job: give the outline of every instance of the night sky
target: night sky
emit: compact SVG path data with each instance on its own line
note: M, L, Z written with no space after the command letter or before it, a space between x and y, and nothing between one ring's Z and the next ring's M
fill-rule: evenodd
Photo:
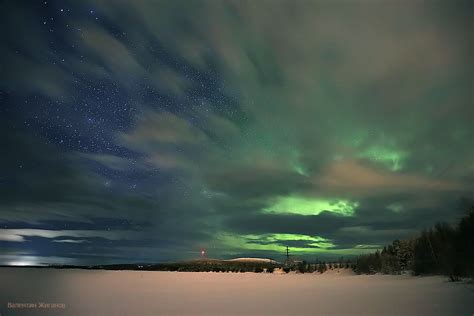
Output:
M310 260L346 257L373 251L397 238L407 238L439 221L456 222L463 214L460 200L474 196L473 15L473 1L106 1L10 1L1 3L0 120L1 140L0 171L0 264L85 264L171 261L197 258L204 249L209 257L261 256L281 260L287 244L294 255Z

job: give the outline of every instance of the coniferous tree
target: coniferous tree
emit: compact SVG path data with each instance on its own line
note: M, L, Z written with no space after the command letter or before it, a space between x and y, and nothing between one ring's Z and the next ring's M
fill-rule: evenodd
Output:
M388 274L398 274L404 271L411 270L415 275L424 274L441 274L449 276L451 280L456 280L460 277L474 277L474 203L472 203L467 214L461 220L456 227L446 223L439 223L435 225L433 229L425 230L417 237L413 237L405 240L396 240L390 245L383 248L382 252L377 251L372 254L362 255L358 257L354 265L354 271L358 273L363 273L370 274L380 272Z

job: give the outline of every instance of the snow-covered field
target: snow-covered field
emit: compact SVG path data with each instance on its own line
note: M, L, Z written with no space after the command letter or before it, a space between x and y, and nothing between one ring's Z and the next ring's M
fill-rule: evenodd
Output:
M205 273L180 272L160 272L38 269L28 268L0 268L0 312L1 316L14 315L464 315L471 316L474 312L474 290L471 285L450 283L443 277L377 276L355 276L347 272L318 274ZM8 304L25 303L37 304L32 308L7 308ZM56 306L40 305L41 302L61 304Z

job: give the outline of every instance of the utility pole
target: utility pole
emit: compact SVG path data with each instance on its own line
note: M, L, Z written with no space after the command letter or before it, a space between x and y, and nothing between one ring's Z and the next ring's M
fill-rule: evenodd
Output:
M286 259L287 257L286 261L289 262L289 248L290 247L286 246Z

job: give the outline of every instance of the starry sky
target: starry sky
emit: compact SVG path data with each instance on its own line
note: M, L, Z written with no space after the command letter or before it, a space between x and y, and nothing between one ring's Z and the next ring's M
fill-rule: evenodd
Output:
M94 264L171 261L197 258L203 249L210 258L257 256L281 260L287 244L294 255L309 260L348 257L376 250L397 238L407 238L439 221L456 222L462 214L460 203L474 196L473 60L473 1L464 1L158 1L49 1L9 1L1 3L0 119L1 141L0 171L0 264Z

